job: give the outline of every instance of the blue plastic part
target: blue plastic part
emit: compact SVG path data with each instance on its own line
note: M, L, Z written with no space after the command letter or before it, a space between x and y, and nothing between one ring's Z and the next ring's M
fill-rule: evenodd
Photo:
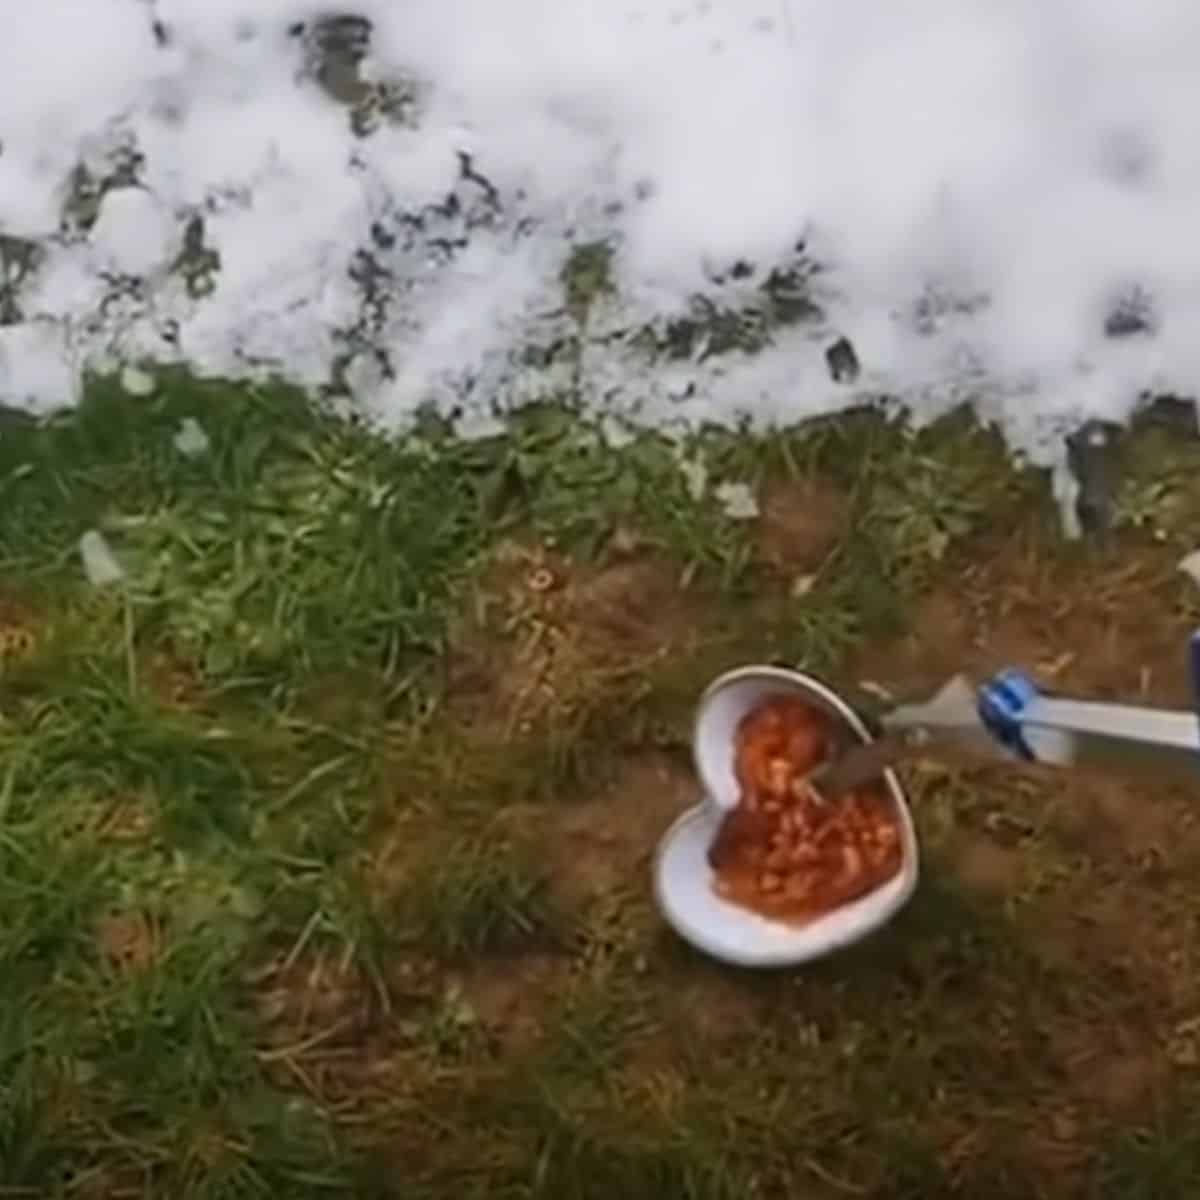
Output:
M979 688L977 699L978 712L983 725L1001 745L1020 758L1030 761L1035 757L1024 736L1023 721L1028 707L1041 693L1029 675L1015 669L1007 669L998 673ZM1194 643L1195 654L1200 655L1200 644ZM1193 660L1200 668L1200 657Z
M1196 630L1191 636L1189 643L1189 654L1193 699L1193 706L1200 722L1200 630Z

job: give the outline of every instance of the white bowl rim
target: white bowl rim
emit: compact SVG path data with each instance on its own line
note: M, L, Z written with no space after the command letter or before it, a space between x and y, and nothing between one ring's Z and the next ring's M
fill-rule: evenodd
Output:
M653 860L653 881L655 900L661 914L680 937L708 956L735 966L751 968L788 968L824 957L868 937L896 917L915 893L920 877L920 848L906 794L893 770L883 772L888 791L900 815L904 848L900 887L886 906L870 914L855 926L823 941L814 937L822 919L795 931L797 940L807 943L801 948L778 943L772 950L738 952L706 936L702 928L687 921L677 908L667 902L662 864L669 847L690 823L701 820L714 823L722 819L727 810L712 796L701 771L695 729L693 735L693 757L703 790L702 800L679 815L659 840ZM843 698L819 680L797 669L763 664L735 668L717 677L703 692L697 708L696 725L712 696L723 688L747 678L768 678L787 684L800 684L825 700L862 742L872 738L860 714ZM746 911L747 920L779 928L779 923Z

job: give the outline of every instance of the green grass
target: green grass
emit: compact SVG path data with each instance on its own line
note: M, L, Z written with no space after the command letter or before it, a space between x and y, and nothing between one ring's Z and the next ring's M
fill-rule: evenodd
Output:
M399 904L391 916L402 936L413 938L447 959L490 951L519 949L524 945L561 939L557 916L546 898L546 882L540 873L536 859L502 839L486 837L475 843L457 842L413 865L400 884Z
M1112 545L1082 550L1058 544L1041 476L1012 469L996 439L959 414L921 432L865 411L760 438L710 430L681 447L646 432L617 449L568 407L527 410L496 438L464 444L433 419L392 441L319 410L285 388L236 386L167 373L152 398L128 398L112 380L92 380L81 410L40 422L6 413L0 439L0 1197L695 1197L1179 1197L1200 1185L1188 1069L1164 1050L1200 1005L1200 976L1190 958L1192 826L1180 820L1153 892L1137 855L1062 827L1062 784L982 771L917 771L908 779L927 854L921 891L899 921L864 945L804 972L765 976L722 970L664 930L649 897L647 855L689 787L688 726L695 695L717 671L750 660L798 661L852 690L883 672L897 687L953 634L926 614L931 599L959 605L982 641L949 648L980 665L995 634L1006 653L1073 650L1079 687L1134 687L1143 664L1162 688L1198 602L1170 567L1200 515L1197 448L1150 426L1135 436ZM758 520L736 520L680 470L680 454L704 460L710 478L837 509L836 534L811 566L771 559ZM77 546L90 529L102 531L127 575L106 589L87 582ZM580 313L604 290L608 259L595 247L579 251L566 286ZM1007 885L989 890L963 864L983 852L1020 857ZM1119 922L1072 924L1096 893L1118 899ZM189 459L173 443L186 417L206 430L208 451ZM1096 629L1114 627L1132 665L1103 665ZM562 576L542 595L513 548ZM1176 812L1153 795L1128 812ZM1146 630L1148 596L1164 615Z

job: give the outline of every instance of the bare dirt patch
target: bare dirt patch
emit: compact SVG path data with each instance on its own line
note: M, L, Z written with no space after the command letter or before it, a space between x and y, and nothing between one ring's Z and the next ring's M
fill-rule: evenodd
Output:
M657 842L673 819L699 800L698 786L689 773L663 756L651 754L628 760L615 782L600 795L560 810L548 837L548 859L555 888L571 905L586 904L619 889L644 887Z
M1021 1139L1021 1149L1024 1156L1038 1167L1040 1171L1061 1179L1062 1195L1076 1195L1084 1180L1083 1173L1093 1157L1092 1148L1082 1143L1083 1127L1078 1112L1067 1104L1063 1103L1036 1114L1034 1127Z
M956 873L965 886L972 890L996 896L1012 895L1021 890L1026 872L1026 859L1019 849L1001 845L986 837L975 837L965 841L957 854L955 864Z
M340 1103L360 1080L363 1062L377 1033L382 1011L378 996L356 967L317 952L291 957L280 956L247 973L245 980L257 1021L259 1040L258 1059L264 1070L281 1087L299 1087L322 1103Z
M1184 822L1178 794L1132 779L1115 778L1089 772L1069 774L1060 781L1061 798L1055 806L1055 825L1071 845L1075 845L1101 861L1128 866L1150 872L1165 867L1195 839L1194 831Z
M0 673L19 667L32 658L51 640L54 631L33 606L16 599L0 595Z
M642 556L595 566L579 566L547 550L510 544L502 547L451 634L447 678L451 714L469 723L505 733L525 732L551 715L560 719L604 694L629 687L668 656L684 650L691 635L690 602L675 572L663 561Z
M1068 918L1060 934L1074 953L1078 965L1095 979L1109 974L1120 975L1128 988L1128 1007L1148 1022L1166 1018L1171 1012L1198 1003L1196 980L1193 973L1183 970L1193 936L1191 915L1185 910L1180 911L1162 886L1115 867L1106 867L1081 877L1075 886L1064 891L1055 906L1048 908L1047 917L1051 922L1059 905Z
M757 550L761 560L790 581L798 574L815 570L846 534L849 522L849 504L844 494L830 484L817 478L795 481L776 481L767 485L760 502L760 516L757 528Z
M475 962L456 977L456 983L475 1017L494 1042L506 1053L514 1054L526 1051L543 1035L547 1011L556 999L562 995L570 981L570 962L565 957L540 954L490 957Z
M1104 1028L1086 1028L1063 1034L1056 1046L1068 1091L1075 1096L1080 1107L1093 1109L1104 1118L1117 1119L1143 1116L1161 1094L1170 1076L1170 1067L1164 1052L1143 1033L1120 1026Z
M154 796L142 794L88 797L71 812L69 821L64 822L62 833L69 839L93 844L97 842L128 845L152 842L159 832L159 808Z
M38 638L33 628L24 624L15 624L5 621L0 621L0 665L9 664L30 657L37 648Z
M341 1045L355 1041L369 1030L381 1008L378 992L370 986L357 966L329 953L306 953L277 956L249 974L247 980L255 986L255 1006L266 1043L273 1047L310 1043Z
M100 837L119 842L139 842L151 838L158 828L159 818L157 801L149 797L128 797L114 800L105 810L96 832Z
M162 931L159 925L149 914L142 912L111 912L97 920L95 932L97 945L104 961L114 970L123 974L135 974L150 968L159 958L162 948Z
M851 668L851 678L858 683L865 682L882 687L898 696L920 695L937 687L971 660L977 649L978 634L974 616L962 595L956 592L938 591L922 600L914 613L911 630L895 642L871 645L860 652Z
M391 994L373 986L356 964L332 953L294 950L276 955L246 972L245 979L259 1032L258 1058L264 1069L283 1086L297 1085L322 1102L343 1103L356 1092L368 1057L380 1067L391 1062L384 1048L389 1022L395 1019ZM370 1048L378 1043L378 1054Z
M908 633L897 641L861 652L854 664L859 678L870 678L905 691L935 686L956 671L965 670L979 678L1001 666L1020 666L1035 673L1046 686L1099 699L1119 698L1138 703L1189 704L1184 648L1189 625L1176 600L1178 576L1169 554L1154 552L1101 558L1071 557L1040 544L1041 534L1025 531L977 548L952 582L939 586L916 606Z
M692 1044L716 1045L752 1035L762 1028L766 1007L762 990L755 987L754 980L706 970L701 976L690 978L673 990L672 1011L676 1019L675 1030L698 1040Z
M201 671L185 657L160 649L144 657L139 667L139 679L164 708L186 712L196 711L205 707L207 697L205 684Z

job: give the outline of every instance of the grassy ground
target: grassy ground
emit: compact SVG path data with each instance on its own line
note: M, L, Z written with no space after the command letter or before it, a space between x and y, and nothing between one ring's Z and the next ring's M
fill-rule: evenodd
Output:
M1187 1197L1200 1189L1200 974L1196 797L1115 781L918 763L906 775L927 858L921 891L900 920L863 947L803 972L757 975L718 968L675 941L653 910L647 865L660 832L696 795L686 752L692 702L712 674L748 660L798 661L856 695L872 684L916 694L955 670L1021 662L1066 691L1185 702L1183 638L1200 617L1200 594L1173 567L1200 534L1200 447L1150 424L1133 439L1115 533L1101 545L1062 545L1042 477L1012 469L994 439L957 417L917 436L866 413L761 440L711 435L684 450L704 456L711 482L749 482L761 516L734 521L709 490L697 498L672 446L648 436L614 451L566 412L528 412L501 439L464 445L433 424L399 445L313 412L288 393L237 389L172 377L148 400L98 381L81 412L43 425L6 417L0 436L0 1197L530 1197L831 1198ZM77 539L100 528L129 572L124 583L96 589L83 576ZM185 416L200 420L212 444L191 459L172 440Z

